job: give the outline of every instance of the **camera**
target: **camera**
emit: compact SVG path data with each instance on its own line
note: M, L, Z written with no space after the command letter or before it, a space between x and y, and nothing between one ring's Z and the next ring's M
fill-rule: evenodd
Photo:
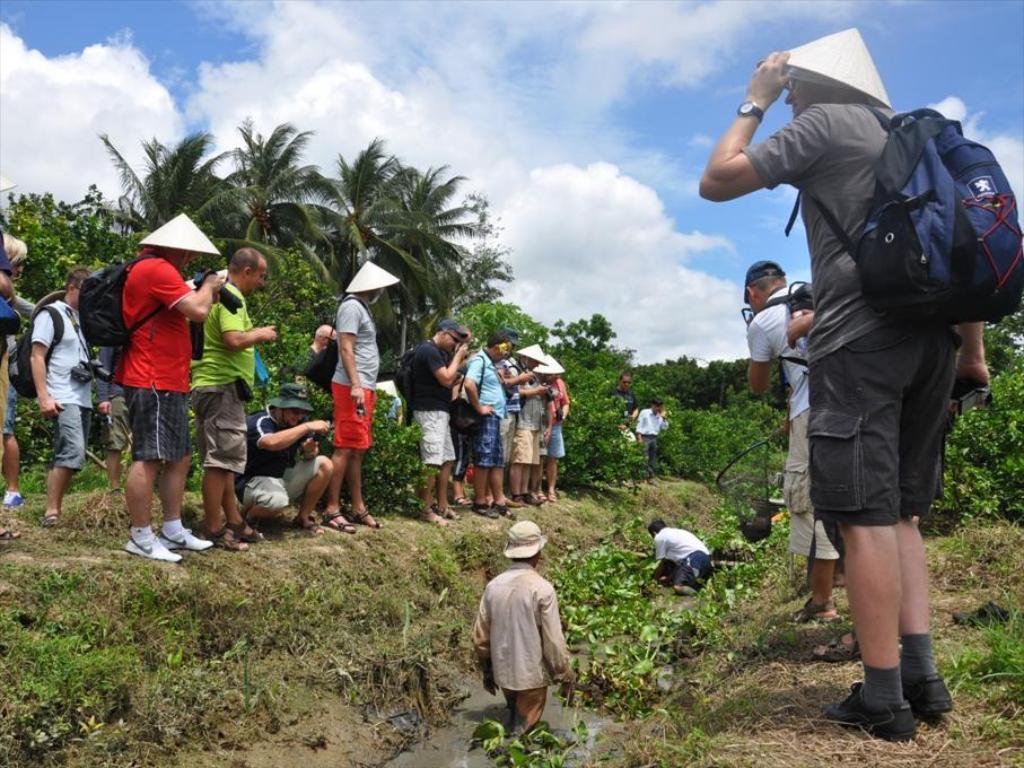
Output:
M222 286L219 290L218 297L221 304L230 312L234 314L242 307L242 303L240 299L228 290L226 287ZM193 282L197 289L201 286L204 280L211 274L216 274L218 270L210 269L206 269L197 273Z
M94 359L86 362L81 362L70 369L70 377L76 382L83 384L91 383L94 378L109 382L113 377L110 371L105 368L99 360Z

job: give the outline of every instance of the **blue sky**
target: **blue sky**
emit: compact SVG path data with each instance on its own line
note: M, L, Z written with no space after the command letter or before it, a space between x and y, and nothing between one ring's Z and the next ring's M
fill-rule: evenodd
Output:
M793 199L792 190L764 191L734 203L715 205L699 200L695 187L712 142L731 120L754 63L772 50L783 50L850 26L860 28L897 109L938 104L996 151L1019 188L1024 179L1024 3L895 2L525 3L127 2L3 0L0 17L0 169L24 191L49 191L76 199L92 181L114 196L117 182L96 136L107 132L124 153L135 159L140 138L174 141L190 130L211 129L224 149L234 145L234 128L247 115L265 132L284 120L317 132L308 158L330 173L338 153L350 156L375 136L387 138L392 151L422 167L446 164L470 179L465 189L485 192L501 219L517 278L507 295L546 323L603 312L643 361L685 354L709 359L745 355L737 289L747 264L761 257L779 260L795 278L809 275L802 229L786 239L781 231ZM789 109L779 102L757 134L765 137L789 118Z

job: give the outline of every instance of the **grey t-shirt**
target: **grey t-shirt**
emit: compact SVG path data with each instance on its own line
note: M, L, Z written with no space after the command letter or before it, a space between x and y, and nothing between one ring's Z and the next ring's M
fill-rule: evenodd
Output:
M356 367L362 388L375 388L379 369L379 355L376 337L376 327L368 309L361 299L346 296L339 306L336 317L336 329L340 339L340 334L351 334L355 336L354 354ZM333 378L334 382L347 385L351 384L339 353L339 361Z
M92 409L92 384L88 382L82 383L71 378L70 372L77 364L89 361L89 355L82 336L75 326L78 322L78 313L63 301L56 301L48 305L58 312L63 322L63 333L60 341L55 345L47 368L46 385L50 397L63 404L76 404L85 409ZM35 319L31 331L32 344L39 343L49 348L54 338L55 330L49 311L41 310Z
M809 341L809 361L815 361L890 321L865 303L855 264L809 197L813 197L827 207L854 242L859 239L873 198L875 179L873 168L884 147L886 135L876 117L866 107L846 104L825 104L809 107L773 136L744 150L762 181L770 188L787 182L803 192L801 210L810 252L814 293L815 317Z
M518 429L531 430L542 430L546 404L546 398L542 395L521 398L521 409L518 414L516 425ZM531 378L523 387L532 388L538 386L537 378Z

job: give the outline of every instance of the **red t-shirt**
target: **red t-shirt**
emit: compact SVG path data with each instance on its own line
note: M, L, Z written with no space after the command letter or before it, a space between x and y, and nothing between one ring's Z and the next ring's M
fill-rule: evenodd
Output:
M192 291L176 268L164 258L152 258L142 260L130 267L124 286L122 308L125 324L129 328L160 306L164 308L134 332L121 357L115 380L124 386L150 388L166 391L188 392L191 361L191 343L187 320L174 306Z

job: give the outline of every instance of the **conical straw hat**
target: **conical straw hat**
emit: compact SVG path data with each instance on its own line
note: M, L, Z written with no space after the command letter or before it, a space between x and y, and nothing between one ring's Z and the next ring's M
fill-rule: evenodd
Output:
M791 50L788 64L794 79L831 85L840 84L853 89L867 96L873 105L891 108L889 98L872 58L859 32L855 27L827 36Z
M345 290L349 293L360 293L384 288L399 283L400 279L370 261L366 261Z
M4 192L15 187L17 185L11 181L4 176L0 175L0 193Z
M541 364L546 364L549 358L539 345L535 344L524 348L524 349L515 351L517 355L536 361Z
M194 223L190 220L186 214L179 215L153 232L141 241L140 245L150 245L189 251L197 253L220 254L213 244Z
M534 370L534 373L554 375L559 375L565 373L564 367L555 359L552 356L548 355L546 361L541 365L537 366Z

